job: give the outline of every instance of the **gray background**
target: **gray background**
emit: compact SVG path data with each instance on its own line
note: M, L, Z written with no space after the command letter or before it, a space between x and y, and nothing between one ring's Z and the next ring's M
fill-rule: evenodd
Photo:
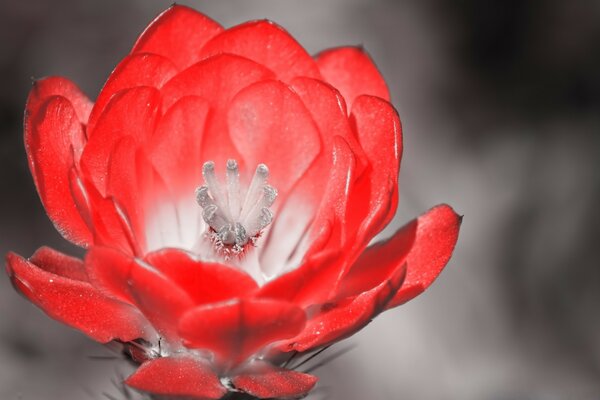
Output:
M216 0L187 2L227 26L257 18L270 18L284 26L312 53L341 44L363 44L377 62L389 84L405 130L405 152L401 174L401 206L387 234L436 203L447 202L465 216L457 250L448 268L425 294L405 306L386 313L346 343L358 345L352 351L319 370L322 388L312 398L353 399L600 399L600 264L597 257L600 225L600 2L548 0L377 1L345 0ZM0 253L12 250L28 256L42 244L73 252L45 217L28 172L21 137L22 112L32 77L58 74L71 78L93 99L112 68L127 51L147 23L171 3L157 0L43 0L0 1ZM117 395L109 380L128 371L126 364L90 359L89 355L111 354L78 333L50 320L14 292L4 274L0 278L0 399L75 400L102 398L102 392Z

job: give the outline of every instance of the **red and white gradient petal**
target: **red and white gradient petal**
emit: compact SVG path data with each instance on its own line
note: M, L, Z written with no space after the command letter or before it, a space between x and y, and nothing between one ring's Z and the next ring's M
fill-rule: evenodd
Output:
M266 81L251 85L238 93L232 100L228 114L229 133L233 143L243 158L245 164L251 168L261 163L266 164L270 170L270 183L278 190L280 198L285 198L287 193L309 167L320 151L321 146L318 129L300 98L285 85L277 81Z
M227 113L229 102L239 91L253 83L274 77L274 73L263 66L243 57L226 54L215 56L195 64L178 74L162 88L163 106L167 110L180 99L186 96L196 96L207 100L210 104L212 117L207 125L202 145L201 158L206 161L211 160L218 165L224 165L228 159L240 160L238 152L229 139L227 123Z

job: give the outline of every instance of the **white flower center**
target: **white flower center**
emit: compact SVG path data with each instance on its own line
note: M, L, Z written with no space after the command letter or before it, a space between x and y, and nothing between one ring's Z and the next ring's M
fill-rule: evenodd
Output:
M273 213L269 208L277 198L277 190L266 183L269 173L267 166L263 164L259 164L248 188L244 193L240 184L238 164L236 160L227 160L226 184L222 185L217 179L214 162L210 161L203 164L203 176L206 184L196 188L196 201L203 208L202 217L209 227L209 235L217 250L227 258L233 254L241 254L247 246L253 245L260 236L263 229L270 224L273 219Z

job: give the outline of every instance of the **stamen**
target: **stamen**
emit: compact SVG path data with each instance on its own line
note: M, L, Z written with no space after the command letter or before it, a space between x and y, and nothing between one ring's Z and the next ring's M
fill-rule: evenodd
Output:
M203 176L209 191L215 203L222 206L226 204L223 197L219 183L216 176L214 162L209 161L204 163L203 168ZM226 212L228 210L222 210Z
M266 183L269 173L268 167L264 164L259 164L256 169L255 174L252 180L249 188L247 192L245 201L243 207L243 211L241 212L240 219L245 220L249 212L252 211L252 207L258 200L261 194L261 189Z
M228 196L229 207L231 214L233 221L239 217L240 209L240 199L239 176L238 165L236 160L227 160L227 180L228 186L227 190Z
M249 227L249 232L252 234L256 233L268 225L272 219L272 214L268 207L272 205L277 195L277 191L272 187L266 184L263 188L261 197L256 202L254 206L250 211L242 222Z
M203 173L205 185L196 188L196 201L203 208L202 217L209 227L209 233L217 249L228 258L230 254L241 254L248 245L253 245L261 234L262 230L273 221L273 213L269 208L275 200L277 195L277 190L266 183L269 173L267 166L263 164L258 165L248 190L243 194L239 179L239 168L236 160L227 160L226 185L223 189L216 176L214 162L210 161L203 164Z

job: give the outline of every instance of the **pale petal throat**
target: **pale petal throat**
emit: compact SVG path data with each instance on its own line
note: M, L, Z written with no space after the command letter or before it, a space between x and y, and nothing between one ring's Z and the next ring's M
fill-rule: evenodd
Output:
M214 161L208 161L204 163L202 171L205 184L196 189L196 202L203 208L202 217L209 228L209 236L217 251L226 257L233 255L241 254L247 246L255 244L263 229L273 221L273 214L270 208L277 196L277 190L266 183L270 172L265 164L259 164L246 191L240 181L240 175L237 161L229 159L226 166L226 184L221 184L217 178Z

